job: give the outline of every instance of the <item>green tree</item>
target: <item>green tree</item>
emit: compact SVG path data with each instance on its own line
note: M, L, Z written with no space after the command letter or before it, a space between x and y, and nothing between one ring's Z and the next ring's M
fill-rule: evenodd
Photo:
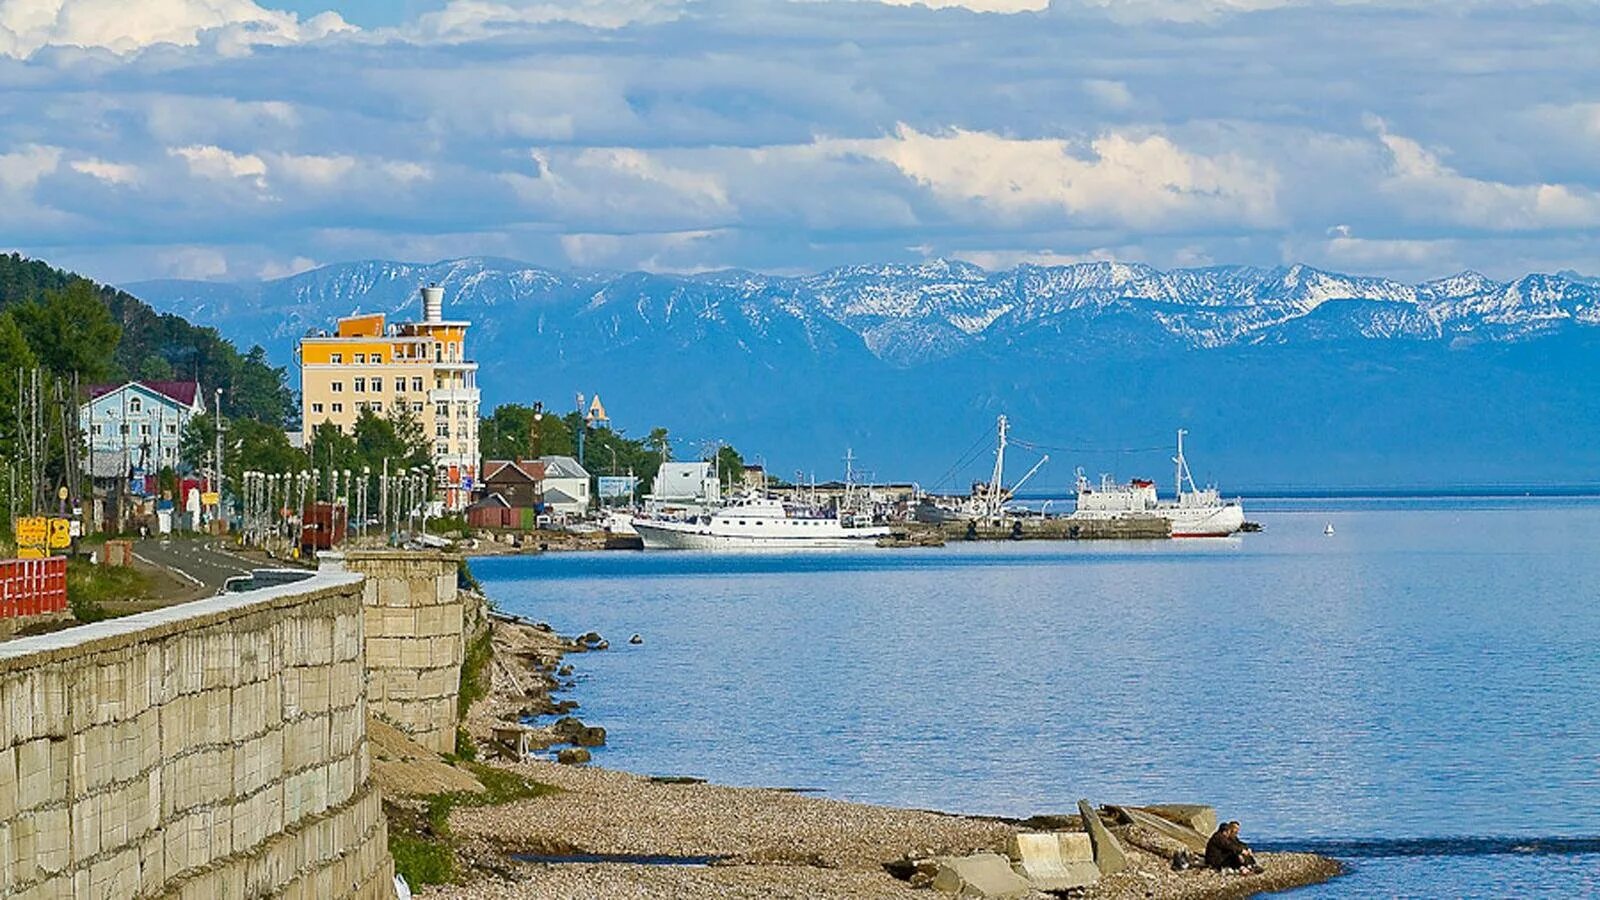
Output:
M76 374L87 383L109 379L116 370L111 352L121 338L121 330L95 292L91 282L80 279L69 283L65 288L47 292L42 299L13 307L13 313L35 356L43 366L58 375L69 376Z
M353 430L353 435L357 465L375 472L381 471L384 460L390 460L390 470L431 465L431 450L420 423L408 409L383 418L370 409L361 411Z
M720 477L724 484L737 483L743 475L745 467L744 460L741 454L731 445L724 444L719 447L715 455L715 460Z

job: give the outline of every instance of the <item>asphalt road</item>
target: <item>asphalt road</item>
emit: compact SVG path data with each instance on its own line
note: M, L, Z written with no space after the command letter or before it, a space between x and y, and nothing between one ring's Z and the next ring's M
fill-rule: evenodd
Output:
M150 564L172 571L181 579L210 595L219 592L227 578L251 574L251 562L221 549L216 538L161 538L153 537L133 542L135 555Z

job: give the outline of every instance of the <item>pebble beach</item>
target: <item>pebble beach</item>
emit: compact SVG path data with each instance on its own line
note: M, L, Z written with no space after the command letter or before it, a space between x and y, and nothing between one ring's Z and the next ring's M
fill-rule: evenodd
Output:
M725 787L530 758L496 763L559 791L503 805L455 809L449 827L474 862L464 881L419 893L422 898L450 898L900 898L930 900L945 895L890 874L889 865L909 858L1005 851L1010 836L1025 826L1011 821L860 804L779 789ZM1158 836L1114 826L1129 856L1129 869L1106 877L1080 896L1112 898L1238 898L1315 883L1339 874L1337 862L1308 854L1262 854L1265 872L1249 875L1193 870L1174 872ZM491 728L529 712L548 714L560 710L556 696L572 683L559 673L581 664L586 642L558 635L544 626L497 621L494 626L496 657L489 695L474 706L467 721L474 738L487 746ZM519 861L524 857L652 857L653 862ZM535 745L556 744L558 735L547 728L536 733ZM1081 830L1076 816L1066 816L1053 826ZM693 858L697 865L659 864L672 857Z

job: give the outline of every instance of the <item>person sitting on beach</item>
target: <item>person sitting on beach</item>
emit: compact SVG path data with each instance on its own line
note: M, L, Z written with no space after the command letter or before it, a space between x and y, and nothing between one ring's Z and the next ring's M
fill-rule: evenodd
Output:
M1223 822L1209 840L1205 852L1205 862L1208 868L1220 870L1238 870L1250 872L1261 871L1250 848L1239 839L1240 822L1236 821Z

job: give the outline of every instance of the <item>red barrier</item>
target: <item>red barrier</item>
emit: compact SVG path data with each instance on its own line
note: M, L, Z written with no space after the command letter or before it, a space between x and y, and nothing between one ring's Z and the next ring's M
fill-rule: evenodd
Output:
M12 618L65 612L68 608L66 585L66 560L63 556L39 560L12 560L0 561L0 618Z

